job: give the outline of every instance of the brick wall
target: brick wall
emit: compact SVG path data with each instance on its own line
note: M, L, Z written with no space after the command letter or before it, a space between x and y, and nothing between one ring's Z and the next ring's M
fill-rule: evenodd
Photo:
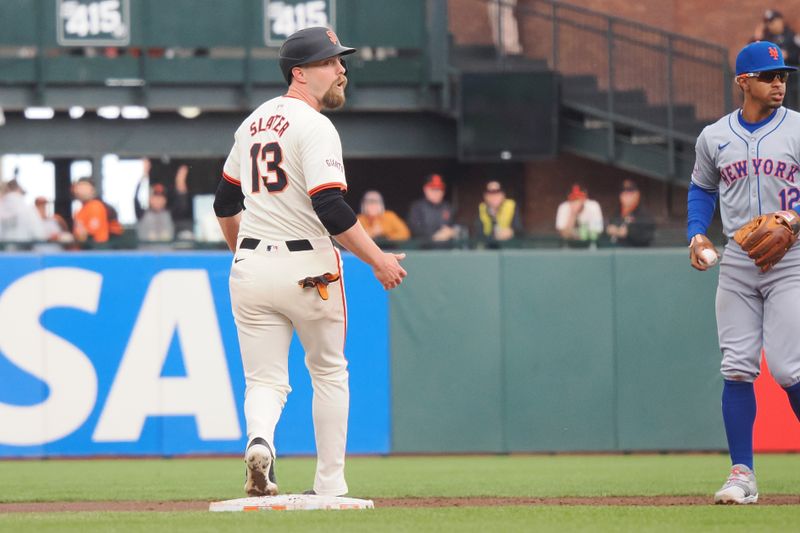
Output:
M449 28L455 43L459 45L470 44L492 45L492 37L489 25L486 6L483 0L448 0Z
M454 160L428 159L410 159L376 160L346 159L349 189L345 199L358 213L363 193L370 189L377 189L383 194L387 207L405 218L411 203L422 196L422 186L426 173L439 172L448 184L446 197L454 207L456 222L470 228L474 224L485 183L490 180L500 180L509 196L519 202L526 232L557 235L554 226L557 207L566 197L573 182L580 182L587 186L591 197L600 203L606 220L618 210L618 188L623 179L629 178L636 181L642 191L643 203L656 219L661 229L667 228L674 235L682 235L685 223L686 191L684 187L670 186L663 182L570 154L560 154L555 158L524 163L459 163Z
M754 30L761 20L764 10L768 8L776 9L782 12L786 20L796 31L800 31L800 3L796 0L728 0L716 2L704 0L638 0L634 2L627 0L570 0L565 3L653 26L668 31L696 38L729 48L732 62L740 48L747 43ZM484 0L448 0L450 15L450 28L457 44L473 43L480 44L492 44L488 24ZM528 9L544 10L542 3L535 0L518 0L521 7ZM526 49L529 43L543 45L541 36L527 32L524 38ZM529 21L528 26L536 25Z
M636 2L630 2L626 0L570 0L569 3L658 27L668 31L682 34L711 42L729 48L732 62L740 48L747 42L760 21L764 11L768 8L776 9L782 12L787 22L796 30L800 29L800 4L795 0L726 0L722 2L714 2L694 0L640 0Z
M525 225L528 230L536 233L555 232L555 218L558 205L565 200L571 185L578 181L587 187L590 197L600 203L606 221L618 211L618 188L624 179L633 179L640 187L643 205L663 224L669 223L668 196L668 185L663 182L651 179L605 164L563 153L555 159L530 162L525 167ZM685 189L679 189L678 196L685 196ZM680 214L673 213L673 217L680 219ZM685 204L685 200L679 199L678 204Z
M732 66L737 52L751 37L766 7L780 9L791 26L800 29L800 4L795 0L778 0L767 3L742 0L719 2L701 2L697 0L642 0L636 3L625 0L573 0L560 4L560 18L571 20L573 24L562 23L558 41L559 69L564 74L593 74L602 89L608 86L608 44L605 32L607 25L606 14L727 47L729 53L728 61ZM666 54L619 38L615 43L614 54L621 59L614 62L614 85L617 90L634 89L644 90L651 104L664 104L668 100ZM673 100L679 104L693 105L698 119L709 121L727 112L721 94L730 89L734 104L739 104L739 92L735 87L727 86L718 74L709 74L709 65L701 61L682 59L676 55L673 71ZM518 0L519 10L518 18L525 54L531 57L545 58L553 64L553 41L551 15L551 5L539 0ZM486 0L448 0L455 43L491 44L491 35L488 29ZM646 41L661 49L666 46L667 38L618 23L615 33ZM720 60L717 50L688 45L690 56L703 56L714 64ZM566 6L576 6L596 11L602 15L583 14Z
M516 181L516 199L524 201L524 221L527 231L538 233L555 233L554 224L556 211L573 182L580 181L588 187L591 196L600 203L606 220L618 210L618 186L623 179L632 178L640 185L644 204L662 226L679 235L685 222L685 188L674 186L601 163L566 154L561 154L555 158L525 164L521 181ZM793 28L800 29L800 4L795 0L777 0L766 3L743 0L731 0L724 2L701 2L697 0L572 0L568 3L728 47L732 64L738 51L749 39L767 7L780 10ZM450 29L456 44L492 45L487 18L485 2L481 0L448 0L450 12ZM520 17L522 38L526 56L552 58L552 36L549 23L535 17ZM605 61L604 39L587 35L585 41L572 43L562 41L562 58L572 58L574 72L580 72L584 65L596 65ZM461 207L471 206L479 201L482 181L473 176L460 182ZM709 89L699 74L694 85L675 87L684 102L696 101L698 93ZM639 74L641 78L658 76L665 68L653 60ZM532 0L518 0L521 7L544 13L548 9L545 4ZM656 89L647 93L652 102L665 96ZM583 18L585 24L596 24L599 18L588 15ZM719 234L718 214L712 226L712 233ZM716 117L722 113L713 109ZM606 82L601 78L601 86Z

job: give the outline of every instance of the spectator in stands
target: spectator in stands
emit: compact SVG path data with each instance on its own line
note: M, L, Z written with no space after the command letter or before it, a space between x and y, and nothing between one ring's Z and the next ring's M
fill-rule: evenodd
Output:
M781 12L773 9L769 9L764 12L762 23L757 26L752 41L764 40L772 42L778 45L783 51L785 62L791 65L797 65L800 60L800 39L785 21Z
M91 178L85 177L75 182L72 188L73 196L81 202L82 206L75 216L73 232L76 240L81 243L94 243L99 244L108 243L111 238L121 236L124 231L118 220L116 210L97 197L95 186Z
M175 229L171 214L167 209L167 201L166 192L164 186L160 184L156 184L151 187L149 199L149 207L142 216L137 225L137 236L139 241L148 242L170 242L174 239L175 233Z
M620 213L612 218L606 230L612 242L620 246L641 247L649 246L653 241L655 230L655 222L651 215L640 205L641 195L637 185L633 180L627 179L623 181L619 195L620 207Z
M589 198L587 190L582 184L574 183L567 196L567 200L561 203L557 210L555 226L561 237L568 245L576 243L590 245L596 242L599 236L603 231L603 217L601 208L598 202Z
M44 197L36 197L34 204L39 215L42 225L44 233L44 239L48 244L35 247L37 251L56 251L62 249L61 244L71 242L74 240L66 222L61 216L55 213L51 215L48 210L49 201Z
M482 241L495 244L500 241L506 241L521 233L523 229L519 211L515 201L506 197L506 193L499 182L494 180L488 182L485 186L483 194L484 201L479 204L477 218L475 222L475 235Z
M189 240L193 239L193 227L194 223L192 215L191 196L188 190L188 182L189 166L181 165L177 169L171 190L168 186L164 186L168 206L175 228L175 234L178 239ZM150 176L152 165L150 159L143 159L143 174L134 194L134 208L137 219L141 219L146 211L139 198L141 188L149 184L152 188L153 184Z
M16 179L12 180L4 184L2 194L0 198L0 242L11 243L30 243L44 240L45 235L42 223L34 207L26 203L24 196L25 192Z
M769 9L764 12L762 23L756 29L752 40L763 40L772 42L778 45L783 51L785 62L790 65L798 65L800 61L800 38L785 21L782 14L778 11L773 9ZM800 109L800 103L798 99L798 85L793 81L786 85L786 93L784 101L785 106L795 110Z
M449 243L458 236L458 229L453 223L453 212L449 203L444 200L446 188L445 182L439 174L431 174L426 177L423 187L424 197L412 203L408 217L408 223L413 237L424 241L436 243Z
M357 218L367 232L374 240L403 241L408 240L410 236L410 230L403 220L394 212L390 210L386 210L382 196L378 191L370 190L365 193L362 199L360 213Z
M515 12L517 4L517 0L489 0L487 3L489 22L492 34L493 40L497 49L504 55L518 55L522 54L522 47L519 37L519 28L517 18Z

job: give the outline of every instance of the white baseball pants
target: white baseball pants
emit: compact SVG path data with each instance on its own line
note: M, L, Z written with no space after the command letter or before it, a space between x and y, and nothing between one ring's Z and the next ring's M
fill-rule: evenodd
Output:
M320 495L342 495L348 492L344 472L349 396L347 364L344 354L346 327L346 305L343 282L341 257L328 237L306 241L314 249L290 252L285 242L259 242L255 249L243 249L240 242L231 268L230 291L233 312L237 328L246 383L245 408L248 442L257 437L264 438L275 451L274 433L289 391L288 354L293 332L297 332L305 351L305 362L311 377L313 392L313 419L317 452L317 466L313 489ZM318 276L326 273L339 274L341 279L328 285L329 300L323 300L315 288L300 288L298 281L308 276Z

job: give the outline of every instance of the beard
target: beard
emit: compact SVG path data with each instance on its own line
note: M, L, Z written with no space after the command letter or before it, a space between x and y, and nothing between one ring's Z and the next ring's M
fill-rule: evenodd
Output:
M332 110L340 108L344 105L346 99L344 94L344 90L347 84L347 80L345 78L340 90L337 86L340 80L338 80L327 90L322 99L322 104L324 108Z

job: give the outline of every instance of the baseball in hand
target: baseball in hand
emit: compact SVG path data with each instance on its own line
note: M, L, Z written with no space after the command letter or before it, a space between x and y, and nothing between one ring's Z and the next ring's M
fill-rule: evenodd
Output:
M700 253L700 259L705 265L710 267L715 265L717 263L718 259L717 253L713 249L705 248Z

